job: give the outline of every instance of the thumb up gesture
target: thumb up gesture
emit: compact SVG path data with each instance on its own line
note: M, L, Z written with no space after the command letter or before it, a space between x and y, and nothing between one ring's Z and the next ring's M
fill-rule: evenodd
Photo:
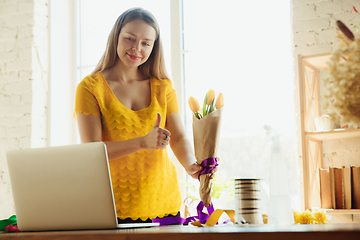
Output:
M153 127L148 134L144 136L143 141L143 145L145 149L150 150L161 149L165 149L169 143L171 133L167 130L160 127L161 117L161 116L158 112L157 114L157 118Z

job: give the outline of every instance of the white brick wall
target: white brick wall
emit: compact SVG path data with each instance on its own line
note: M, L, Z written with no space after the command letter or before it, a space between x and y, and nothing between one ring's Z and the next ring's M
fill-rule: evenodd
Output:
M13 203L9 181L9 175L5 155L8 150L14 149L46 146L46 116L48 80L48 0L0 0L0 219L7 218L14 213Z
M299 82L298 75L298 65L297 58L299 54L306 55L311 55L332 52L336 41L336 20L342 20L350 29L355 24L360 24L360 15L355 13L352 9L352 3L360 10L360 2L347 0L292 0L293 46L295 81L296 90L295 93L295 104L297 115L297 124L298 130L297 135L298 145L299 168L302 172L302 164L300 120ZM324 142L324 147L325 161L328 156L333 156L335 151L340 154L335 154L337 159L329 159L335 164L343 164L345 158L347 158L355 152L355 149L359 149L360 144L359 140L350 140L352 141L342 142L336 141ZM299 180L301 184L301 194L303 194L302 184L302 173ZM357 158L360 159L360 154Z

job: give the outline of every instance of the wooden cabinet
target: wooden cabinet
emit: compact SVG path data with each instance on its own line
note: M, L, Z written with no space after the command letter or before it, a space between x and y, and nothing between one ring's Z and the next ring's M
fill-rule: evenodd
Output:
M327 63L331 55L330 53L328 54L324 54L308 56L298 55L299 75L300 106L301 116L301 137L302 147L303 169L303 176L304 198L305 209L312 209L321 207L320 202L319 168L324 168L323 151L323 141L334 140L357 138L360 138L360 129L353 129L349 128L343 129L337 129L322 131L316 131L315 124L315 118L321 115L320 108L320 101L321 97L320 92L320 81L321 72L327 72ZM360 209L349 210L335 209L328 212L334 214L354 214L360 213Z

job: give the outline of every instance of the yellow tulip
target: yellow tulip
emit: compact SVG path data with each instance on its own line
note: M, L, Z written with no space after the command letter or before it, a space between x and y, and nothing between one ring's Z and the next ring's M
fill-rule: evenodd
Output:
M215 105L216 109L219 109L224 106L224 100L223 95L224 94L220 93L217 98L216 101Z
M194 113L200 110L200 106L196 98L192 97L190 97L188 101L189 102L190 108Z
M215 91L212 89L210 89L207 94L207 105L211 105L211 104L213 101L215 97Z

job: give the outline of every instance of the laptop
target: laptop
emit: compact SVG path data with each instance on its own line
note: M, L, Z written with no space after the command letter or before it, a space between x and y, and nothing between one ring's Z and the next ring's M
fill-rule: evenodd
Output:
M7 157L10 179L18 225L18 228L22 231L71 230L128 228L158 226L158 223L118 224L107 155L106 146L103 142L95 142L82 144L65 146L13 150L7 151Z

